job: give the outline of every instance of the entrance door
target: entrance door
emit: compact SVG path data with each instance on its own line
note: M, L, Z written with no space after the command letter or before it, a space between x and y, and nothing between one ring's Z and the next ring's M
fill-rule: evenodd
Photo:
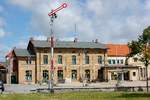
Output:
M125 72L124 75L124 80L129 80L129 71L127 72Z
M57 77L58 75L58 80L59 82L63 81L63 70L58 70Z
M88 81L90 81L90 70L85 70L85 79Z
M104 77L103 72L104 69L100 68L102 69L98 70L98 80L100 81L104 81Z

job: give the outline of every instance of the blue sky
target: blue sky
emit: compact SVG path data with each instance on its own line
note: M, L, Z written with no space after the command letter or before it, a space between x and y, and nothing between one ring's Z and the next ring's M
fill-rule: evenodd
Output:
M150 0L0 0L0 57L0 61L3 61L6 53L14 47L21 48L26 48L28 41L30 37L34 37L34 39L38 39L42 40L47 38L50 34L49 18L47 14L51 11L52 8L56 8L64 2L68 3L68 7L58 13L58 18L55 20L54 27L55 38L62 40L73 40L74 36L75 28L74 30L75 23L77 26L77 36L80 41L91 41L97 38L99 39L99 42L108 43L127 43L127 42L137 38L139 34L141 34L143 29L150 25Z

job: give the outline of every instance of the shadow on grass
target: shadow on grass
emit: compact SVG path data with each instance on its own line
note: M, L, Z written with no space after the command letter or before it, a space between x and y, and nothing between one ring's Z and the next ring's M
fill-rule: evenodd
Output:
M124 98L131 98L140 97L144 98L145 96L145 98L150 97L150 93L123 93L117 97Z

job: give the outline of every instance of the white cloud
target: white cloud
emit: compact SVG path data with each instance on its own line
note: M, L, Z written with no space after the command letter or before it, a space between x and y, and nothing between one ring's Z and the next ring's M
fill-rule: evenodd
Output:
M47 15L51 10L51 8L57 8L61 3L66 1L67 2L69 6L65 9L59 12L57 20L55 22L54 28L55 36L58 38L69 38L74 36L73 31L74 33L74 24L77 24L77 29L78 35L80 40L86 40L90 41L96 38L100 39L101 42L122 42L124 43L133 39L136 39L139 33L141 33L143 29L149 25L150 20L150 16L149 12L150 4L148 0L141 2L141 0L85 0L85 2L84 2L77 0L45 0L47 1L39 0L10 0L10 4L17 5L31 11L33 16L30 23L31 27L31 31L35 31L43 33L43 34L48 36L50 32L49 19L48 15Z
M47 40L47 37L43 35L38 35L40 36L33 36L33 39L38 40Z
M5 34L4 30L1 28L0 29L0 37L3 37Z
M4 30L5 22L4 20L1 16L0 18L0 37L4 37L5 34L6 36L5 28Z

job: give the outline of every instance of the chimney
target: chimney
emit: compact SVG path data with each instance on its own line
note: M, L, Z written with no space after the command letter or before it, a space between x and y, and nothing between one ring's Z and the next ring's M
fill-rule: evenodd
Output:
M30 41L33 41L35 39L32 37L30 37Z
M98 43L98 39L97 40L96 38L95 43Z
M75 38L74 40L75 44L78 40L78 38Z
M13 47L13 50L17 48L15 47Z

